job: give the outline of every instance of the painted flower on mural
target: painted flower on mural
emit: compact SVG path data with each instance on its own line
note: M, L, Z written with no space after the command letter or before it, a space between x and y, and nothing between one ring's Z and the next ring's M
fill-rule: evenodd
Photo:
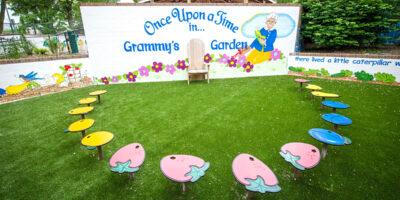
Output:
M242 66L245 70L245 71L249 73L250 72L251 72L254 67L254 65L249 62L247 62Z
M220 63L227 64L230 58L228 55L225 54L224 53L218 61Z
M185 70L187 67L185 61L186 60L178 60L177 67L178 69Z
M228 66L231 67L236 67L237 60L233 57L232 56L228 62Z
M281 58L281 51L277 50L279 49L274 49L271 53L271 59L273 60L277 60Z
M238 58L237 63L241 66L243 66L246 62L246 56L243 55L239 55L239 60Z
M158 62L153 62L153 66L152 67L153 71L155 71L157 73L161 71L162 71L162 63L160 62L156 63Z
M149 76L149 69L144 66L143 66L138 69L140 74L140 76L146 77Z
M69 69L71 69L71 66L69 65L65 65L64 68L67 72Z
M111 82L115 82L114 83L118 82L118 77L117 76L113 76L111 80Z
M175 69L174 65L166 65L166 72L170 73L172 76L174 74L176 70Z
M101 80L104 84L108 85L109 83L109 81L107 77L102 77Z
M129 72L126 76L128 81L131 82L135 82L136 80L136 78L137 76L131 72Z
M204 57L204 62L206 63L210 63L212 59L212 58L208 52Z

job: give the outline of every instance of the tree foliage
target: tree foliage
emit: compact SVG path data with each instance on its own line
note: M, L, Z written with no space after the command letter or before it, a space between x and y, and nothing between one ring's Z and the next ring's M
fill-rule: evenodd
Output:
M40 30L44 34L51 34L63 31L75 29L81 26L82 22L80 16L79 4L82 2L116 2L116 0L33 0L8 0L10 4L10 8L18 15L20 16L21 22L25 28L30 27L34 27Z
M306 0L299 0L303 7L302 24L301 35L306 42L311 42L315 44L319 47L333 48L352 47L368 47L379 43L379 35L383 32L390 30L397 23L399 23L399 13L394 3L389 1L379 0Z

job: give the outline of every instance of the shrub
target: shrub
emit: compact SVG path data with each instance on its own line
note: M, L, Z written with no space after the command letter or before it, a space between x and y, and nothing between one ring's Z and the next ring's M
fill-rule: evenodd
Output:
M45 48L34 48L33 51L36 55L44 55L49 51Z
M379 72L377 73L375 73L374 76L377 81L379 81L387 83L392 83L396 81L396 77L391 74L387 73Z
M362 70L363 71L356 72L355 75L356 76L358 80L365 81L372 81L374 77L372 77L374 76L370 74Z
M344 74L344 77L351 77L353 74L353 72L349 70L341 70L341 72L339 72Z
M324 76L329 76L330 75L328 71L329 70L324 69L326 68L321 68L320 71L321 75Z
M296 67L290 66L289 69L290 71L297 72L304 72L305 70L305 68L301 67Z
M332 76L330 77L351 77L353 74L353 72L349 70L342 70L338 73L330 75Z
M26 55L33 55L33 51L35 47L33 43L26 39L27 38L23 35L21 35L20 41L20 46L23 51Z
M398 21L398 17L399 13L394 4L384 0L337 0L333 1L315 0L299 0L298 2L302 4L303 8L301 33L306 42L311 42L315 44L319 47L330 48L353 47L366 47L371 46L380 42L380 34L385 31L390 30Z
M20 46L17 41L13 41L8 44L8 45L5 49L5 58L13 59L17 59L21 57L22 57L22 52L21 54Z
M52 54L57 54L58 56L59 50L62 48L62 44L59 40L57 36L52 37L48 36L48 37L44 42L43 46L48 47L50 50Z
M303 73L306 75L309 75L320 76L321 74L319 70L315 69L309 69Z

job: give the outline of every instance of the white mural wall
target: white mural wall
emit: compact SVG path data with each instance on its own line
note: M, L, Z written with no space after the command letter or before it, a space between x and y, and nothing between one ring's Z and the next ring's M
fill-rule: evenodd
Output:
M360 80L372 81L373 80L384 82L400 82L400 59L396 59L351 57L318 56L304 56L294 55L289 57L288 66L291 72L303 74L312 73L319 73L322 75L336 77L354 77Z
M80 77L85 76L89 76L88 74L89 58L75 58L77 59L53 60L49 61L33 62L22 63L6 64L0 64L0 95L9 94L18 94L27 89L37 87L57 84L62 86L68 84L69 79L74 79L78 73Z
M97 78L101 83L137 82L179 80L186 79L187 57L187 45L190 39L197 38L204 42L206 55L198 55L204 56L205 62L210 63L210 78L221 78L274 75L287 74L287 60L289 53L294 52L300 8L296 6L181 6L174 5L147 6L143 5L115 6L81 6L81 10L91 64L93 67L89 69L89 73ZM250 48L248 52L238 50Z

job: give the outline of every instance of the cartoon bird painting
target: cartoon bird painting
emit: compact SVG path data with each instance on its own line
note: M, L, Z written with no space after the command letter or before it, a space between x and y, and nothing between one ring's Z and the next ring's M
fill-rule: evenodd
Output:
M14 85L6 87L6 93L9 94L13 95L14 94L18 94L27 89L30 84L37 85L39 85L35 82L33 81L37 80L41 80L44 78L38 78L36 77L37 73L33 72L33 71L25 75L21 74L18 77L22 79L24 81L23 83L18 85Z
M28 74L26 75L24 75L20 74L19 77L20 78L24 80L26 82L28 82L36 80L43 80L43 78L38 78L35 76L38 74L32 71Z

